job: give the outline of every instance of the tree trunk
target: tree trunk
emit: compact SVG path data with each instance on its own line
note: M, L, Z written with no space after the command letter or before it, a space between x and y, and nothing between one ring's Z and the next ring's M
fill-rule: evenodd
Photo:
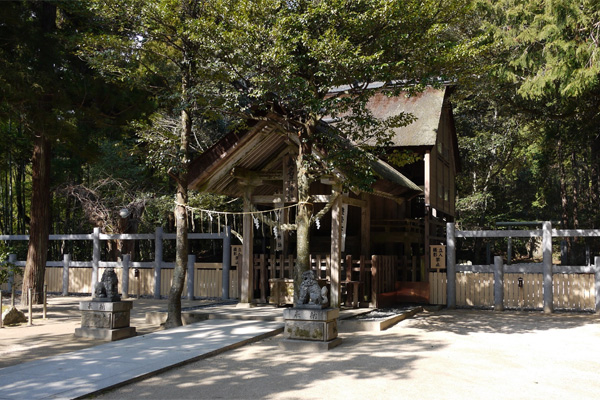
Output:
M561 217L562 229L570 229L569 222L568 197L567 192L567 181L563 155L562 140L559 139L557 149L558 161L559 175L560 185L561 207ZM567 252L570 256L571 252L572 243L571 238L567 238Z
M302 274L306 271L310 270L310 221L312 214L312 206L309 202L310 198L309 162L307 158L311 154L312 146L309 139L311 126L307 125L300 134L300 143L299 153L296 161L297 173L298 195L298 210L296 219L297 231L297 258L294 273L294 303L297 303L300 287L302 280Z
M169 328L183 325L181 314L181 296L183 291L187 267L188 245L188 217L187 213L188 191L189 146L192 130L192 126L191 117L187 109L183 109L181 117L183 126L180 146L181 158L181 164L177 179L177 188L175 213L176 231L176 262L174 270L173 279L169 293L168 302L168 316L164 327Z
M572 201L573 205L572 209L573 229L579 229L579 187L580 189L579 180L579 176L576 172L573 177L573 192ZM576 165L577 164L574 150L571 154L571 171L579 171ZM574 241L578 242L579 237L575 237Z
M593 140L591 148L591 191L590 201L591 205L597 205L600 198L600 135ZM594 213L594 217L592 217L592 227L597 229L600 225L600 213Z
M33 304L41 304L43 298L42 293L45 275L45 268L47 259L49 228L48 217L50 213L50 174L51 146L49 140L41 133L35 136L32 166L32 194L30 228L30 238L28 248L27 259L23 279L21 305L28 305L27 292L30 287L33 292Z

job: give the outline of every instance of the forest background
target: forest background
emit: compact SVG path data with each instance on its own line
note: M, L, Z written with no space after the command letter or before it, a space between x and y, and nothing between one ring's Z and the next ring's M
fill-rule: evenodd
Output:
M168 46L178 34L185 44L187 31L177 29L156 37L168 45L141 60L133 49L117 52L113 37L118 25L108 22L107 8L92 6L98 2L1 2L0 7L0 234L30 234L33 220L42 218L47 233L88 233L97 225L106 233L153 232L158 225L175 232L174 201L182 155L180 143L182 111L189 112L191 123L190 159L202 152L229 130L239 126L239 118L207 106L207 97L195 97L194 89L215 94L207 76L188 82L186 97L182 95L182 70L174 71L164 61L183 49ZM600 6L597 1L543 0L467 0L468 10L456 24L455 43L469 43L468 53L455 55L457 67L450 69L444 79L455 87L452 99L462 168L458 176L457 221L462 228L494 228L497 221L555 220L564 228L599 228L600 170L600 62L598 49L600 37ZM235 211L241 208L241 200L190 192L188 205L204 209ZM59 259L67 252L75 258L88 259L92 249L83 243L53 241L48 250L48 259ZM137 240L135 249L109 247L110 257L118 257L121 252L132 252L134 259L150 258L154 246ZM118 2L123 9L143 4L165 10L181 2L150 0ZM217 243L193 243L193 251L208 259L221 253ZM189 231L210 230L209 223L198 214L189 215ZM481 257L483 242L469 244L463 251L475 258ZM27 256L27 244L10 244L21 260ZM102 53L102 57L90 57L90 48L114 49ZM175 258L175 246L165 248L165 258ZM48 196L49 210L35 206L45 202L36 196ZM442 0L450 8L457 2ZM577 242L569 242L570 247L584 246ZM210 104L219 103L215 96Z

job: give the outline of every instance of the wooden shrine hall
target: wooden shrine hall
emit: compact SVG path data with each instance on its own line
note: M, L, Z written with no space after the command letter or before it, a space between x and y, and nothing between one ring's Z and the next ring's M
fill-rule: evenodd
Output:
M328 210L311 228L312 267L323 284L329 284L331 307L345 305L379 307L399 301L427 302L429 298L428 273L434 270L429 260L430 246L445 243L444 223L454 221L455 176L459 168L457 143L448 88L429 89L412 96L389 97L381 92L372 97L368 105L376 117L385 118L403 112L412 113L417 119L410 125L397 129L388 154L395 150L413 153L415 162L397 169L382 158L372 165L377 178L370 192L352 191L341 193L343 170L339 176L324 176L310 186L314 215L327 206ZM238 273L241 282L240 304L271 301L276 304L291 303L289 288L282 290L276 283L292 279L296 236L290 231L259 227L253 214L275 209L281 226L294 221L295 188L295 158L298 151L297 137L272 121L261 120L252 122L244 131L232 131L192 162L190 169L190 189L244 199L243 240Z

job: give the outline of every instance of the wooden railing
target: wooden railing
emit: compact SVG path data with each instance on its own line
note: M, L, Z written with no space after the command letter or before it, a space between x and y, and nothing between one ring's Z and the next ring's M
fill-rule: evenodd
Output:
M92 267L73 267L67 269L67 284L65 288L65 270L63 266L47 266L45 272L45 282L49 293L60 293L64 295L73 294L92 294ZM194 263L191 279L186 279L183 290L184 294L193 293L193 297L210 297L214 298L222 296L222 263ZM154 296L154 268L139 268L137 274L133 268L128 269L128 280L124 279L123 268L115 268L119 283L119 291L125 298L135 296ZM168 296L173 275L173 268L161 268L160 293L162 297ZM230 275L229 292L230 298L238 298L239 286L236 272L234 269ZM16 275L12 283L17 292L21 289L22 277ZM12 289L9 284L0 285L0 289L8 292ZM189 282L193 282L193 291L188 290ZM126 294L124 291L124 282L128 282ZM99 276L103 273L105 268L100 267Z
M595 311L595 283L594 274L589 274L554 274L552 283L553 297L553 309L583 311ZM508 273L504 275L503 294L503 309L543 310L543 273ZM469 307L494 308L494 278L493 273L458 272L456 276L456 307ZM447 305L446 291L447 281L446 273L432 273L430 275L430 303ZM520 287L519 278L523 279Z
M585 230L567 230L553 229L550 221L541 222L542 229L528 230L494 230L466 231L456 230L454 223L447 223L447 278L440 275L432 278L446 281L446 301L440 298L440 282L432 284L431 289L435 294L436 303L446 304L451 308L464 305L485 306L493 305L496 310L516 307L537 309L542 308L547 314L556 309L583 310L593 310L600 313L600 257L595 257L594 264L574 266L556 264L552 262L552 238L565 237L600 237L600 230L595 229ZM533 237L542 237L543 263L537 263L506 265L499 256L494 258L494 264L488 265L456 264L456 239L474 237L488 238Z
M348 255L342 262L340 274L340 281L343 288L343 295L347 296L350 289L350 298L346 298L346 305L377 306L377 295L394 290L399 263L399 258L395 256L378 256L353 258ZM269 295L269 279L291 279L293 275L293 270L295 263L295 257L277 257L258 254L254 256L254 290L258 293L260 302L266 302ZM331 268L329 255L312 255L311 260L311 268L319 278L331 283Z

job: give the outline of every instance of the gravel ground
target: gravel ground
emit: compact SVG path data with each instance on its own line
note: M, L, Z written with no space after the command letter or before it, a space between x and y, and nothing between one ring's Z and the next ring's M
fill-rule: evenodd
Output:
M343 344L325 353L285 353L279 347L280 335L208 359L183 366L95 397L105 399L402 399L595 399L600 391L600 319L597 314L575 314L559 313L545 315L538 312L444 310L436 312L424 312L383 332L342 333ZM41 307L35 306L33 327L24 325L0 329L0 367L7 366L96 345L105 342L73 338L73 331L80 323L78 304L81 298L51 296L48 311L49 320L41 320ZM131 323L142 333L148 333L159 328L144 323L144 312L165 309L166 300L135 299ZM207 303L201 300L189 303L184 302L184 307L196 307Z
M315 354L282 353L278 345L280 337L275 337L208 359L187 365L98 396L102 399L328 399L559 399L594 399L600 392L600 322L597 315L544 314L529 312L505 312L454 310L445 310L433 313L422 313L383 332L366 332L343 334L343 344L328 352Z

